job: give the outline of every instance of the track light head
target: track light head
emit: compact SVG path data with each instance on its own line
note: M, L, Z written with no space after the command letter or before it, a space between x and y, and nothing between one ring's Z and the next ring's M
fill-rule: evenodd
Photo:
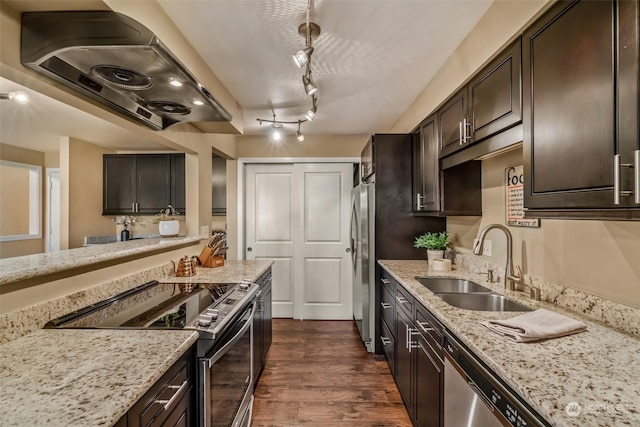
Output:
M312 97L312 106L305 114L305 118L310 121L314 121L313 120L317 111L316 100L316 98L314 94Z
M309 61L313 52L314 48L310 46L308 46L300 50L293 54L293 58L294 62L299 68L303 68Z
M13 91L6 94L0 94L0 99L7 99L22 105L26 104L30 101L29 97L26 93L19 91Z
M302 78L304 87L306 94L311 96L312 95L318 92L318 88L313 82L310 77L305 76L304 74Z
M303 142L305 138L303 134L302 134L300 130L301 122L299 119L298 124L298 129L296 133L296 137L299 142Z
M273 132L272 135L273 139L277 141L281 139L281 132L282 124L274 122L271 126L273 128Z

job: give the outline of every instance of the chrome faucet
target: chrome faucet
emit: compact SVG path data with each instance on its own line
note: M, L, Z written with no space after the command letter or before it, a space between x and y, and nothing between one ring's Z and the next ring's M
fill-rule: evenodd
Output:
M476 256L482 254L484 242L487 232L493 229L497 229L501 230L505 233L507 240L507 257L505 269L504 285L505 289L512 290L520 289L523 282L523 276L521 268L517 265L518 274L514 274L512 255L512 236L508 228L500 224L489 224L481 231L477 243L474 245L473 252Z

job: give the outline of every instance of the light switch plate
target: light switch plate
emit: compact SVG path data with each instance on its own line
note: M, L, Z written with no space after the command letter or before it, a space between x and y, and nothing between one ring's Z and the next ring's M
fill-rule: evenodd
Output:
M486 239L484 241L482 256L492 256L492 243L490 240ZM474 242L473 247L475 247L478 243L478 239L474 239Z

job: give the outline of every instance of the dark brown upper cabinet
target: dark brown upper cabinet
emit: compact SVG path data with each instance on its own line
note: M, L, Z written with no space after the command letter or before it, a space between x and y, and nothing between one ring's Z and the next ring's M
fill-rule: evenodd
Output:
M372 136L369 140L362 151L361 156L361 162L360 166L361 170L360 174L360 178L362 182L367 182L371 176L375 173L374 158L374 139Z
M418 130L412 134L413 154L413 212L427 212L440 211L440 174L438 158L438 150L439 152L437 118L436 114L433 114L423 121Z
M212 215L226 215L226 159L216 155L212 155Z
M638 1L559 1L523 33L524 141L524 180L526 217L574 217L624 219L640 218L640 142L638 82L639 78Z
M184 169L184 154L128 154L124 155L103 155L103 215L156 214L170 204L184 215L184 196L185 192Z
M471 78L469 82L452 96L439 108L437 113L439 122L438 135L441 144L439 157L443 158L484 140L521 123L522 119L521 52L521 41L519 37L493 59L493 60ZM509 141L505 141L502 146L521 141L522 135L521 131L511 136ZM502 147L483 147L485 152L478 152L476 157Z
M456 215L463 216L480 216L482 212L481 181L481 161L467 161L442 170L439 163L438 116L433 114L420 124L419 128L412 134L413 156L413 195L412 210L415 215L440 216Z

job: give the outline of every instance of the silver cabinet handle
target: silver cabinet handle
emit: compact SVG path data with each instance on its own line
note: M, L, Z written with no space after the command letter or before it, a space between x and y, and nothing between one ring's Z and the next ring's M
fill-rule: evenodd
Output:
M382 283L386 284L390 284L390 281L388 279L382 278L381 279Z
M406 328L406 332L407 338L406 343L406 347L411 354L412 349L418 348L418 346L416 342L415 344L412 338L417 335L419 335L419 331L413 328L410 328L407 324Z
M136 203L134 203L136 202L132 203L132 212L134 212L135 214L136 210Z
M401 304L404 304L408 302L408 300L406 300L406 299L402 297L397 296L395 297L397 302Z
M471 133L472 135L472 130L471 128L472 124L470 120L467 120L466 117L463 121L464 130L463 132L464 142L465 144L469 142L472 138Z
M389 338L385 337L381 337L381 339L383 346L387 346L385 345L391 344L391 340Z
M426 322L424 322L416 321L416 322L421 329L426 333L429 333L429 331L435 331L435 329L431 327L427 327L426 325L430 325Z
M422 210L425 206L423 203L425 196L420 194L421 193L417 193L416 196L416 209L418 210Z
M461 122L459 122L459 145L461 145L461 147L464 143L463 126L463 123Z
M633 164L621 163L621 155L617 153L614 157L614 205L621 205L621 196L629 196L634 193L630 191L621 190L621 168L633 168Z
M634 196L634 200L635 204L640 204L640 150L636 150L634 153L634 192L635 190Z
M386 302L381 302L381 305L383 309L388 310L386 309L391 309L392 307L392 305Z
M155 400L154 403L164 405L163 409L166 411L172 406L174 402L182 392L188 385L188 381L189 380L185 379L180 386L175 385L171 385L166 388L169 389L173 389L177 391L172 395L170 399L166 400Z

